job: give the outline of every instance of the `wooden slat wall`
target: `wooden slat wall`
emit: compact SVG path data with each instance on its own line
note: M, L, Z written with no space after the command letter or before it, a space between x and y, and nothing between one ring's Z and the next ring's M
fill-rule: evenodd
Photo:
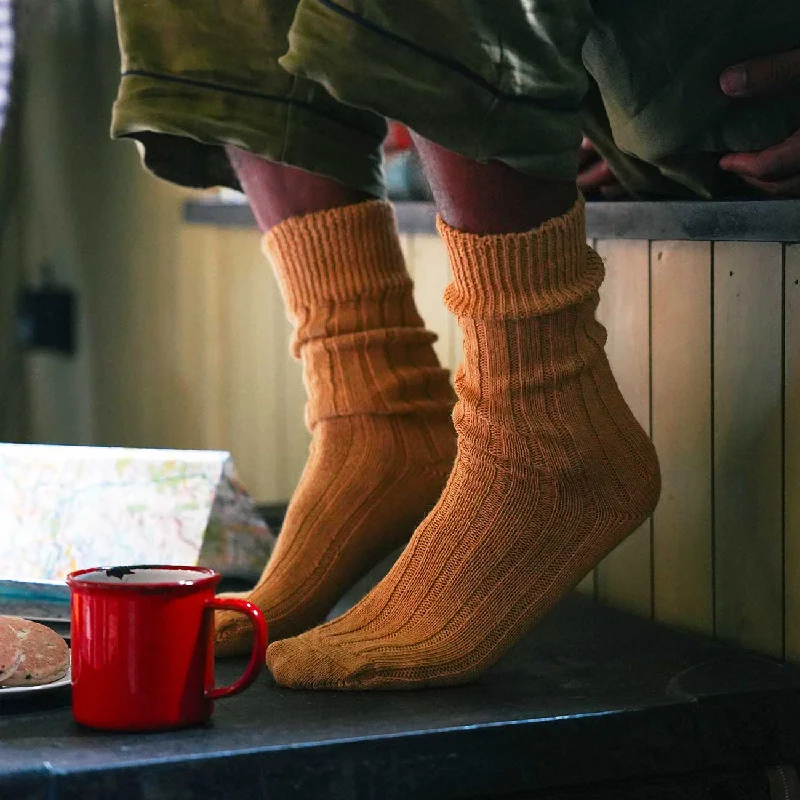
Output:
M252 495L263 502L282 502L290 496L304 466L310 438L303 419L305 393L299 364L290 355L289 346L291 330L273 273L260 250L258 234L238 229L216 230L198 226L185 226L182 232L176 315L182 325L180 355L176 368L180 370L186 403L164 408L162 413L174 416L174 446L229 449Z
M777 655L783 654L782 493L782 247L776 244L721 243L714 246L714 341L713 353L714 521L714 573L716 634L722 638Z
M606 264L606 278L600 290L600 304L596 313L608 332L606 351L620 389L637 420L649 434L650 424L649 369L649 259L647 242L619 240L598 243L596 248ZM652 600L652 561L651 522L647 521L600 564L596 571L596 596L600 600L645 616L651 616Z
M800 245L785 247L785 313L784 340L785 344L784 415L784 552L785 610L784 621L786 657L800 662L800 314Z
M444 306L442 298L445 289L451 278L450 268L444 245L438 237L416 237L414 244L412 277L415 285L415 298L420 314L430 328L436 332L439 338L434 347L441 363L451 369L454 375L460 355L456 342L460 342L460 334L454 319Z
M602 600L680 628L717 636L759 650L800 660L800 453L800 426L793 412L800 404L800 247L748 243L602 241L594 243L607 264L598 315L608 331L608 354L622 391L642 425L651 433L661 458L663 494L655 516L601 564L579 587ZM409 237L406 246L426 322L442 336L439 353L451 370L456 367L461 354L449 348L461 338L440 300L448 265L436 237Z
M580 588L607 602L669 624L718 636L766 652L800 659L800 427L796 412L800 399L800 245L611 241L595 243L608 265L598 313L608 332L608 352L621 390L659 450L663 481L662 499L654 517L586 578ZM299 366L289 355L289 331L278 287L260 250L257 232L183 225L177 246L179 257L161 304L173 321L156 327L167 346L148 349L154 363L139 363L135 374L169 387L171 402L164 402L163 391L137 397L135 429L143 431L149 445L230 448L253 495L263 503L288 500L305 461L309 437L303 422L304 393ZM450 273L442 243L434 236L402 236L421 314L440 338L436 346L443 364L454 371L461 358L461 332L441 301ZM131 439L124 417L130 400L104 412L102 429L108 442ZM125 320L149 319L152 293L128 296ZM109 360L123 360L111 337L104 349ZM111 399L115 388L108 384L104 396Z
M711 243L698 242L653 242L651 246L651 382L652 437L659 456L662 475L662 494L653 519L653 610L655 619L708 634L713 633L713 567L711 351L712 335L711 304Z

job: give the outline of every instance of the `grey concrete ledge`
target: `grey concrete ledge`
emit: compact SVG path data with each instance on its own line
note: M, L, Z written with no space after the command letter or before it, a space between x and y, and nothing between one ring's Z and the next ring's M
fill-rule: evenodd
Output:
M712 201L591 202L587 204L587 237L607 239L800 242L800 200L766 200L762 201ZM189 200L184 207L185 222L226 227L255 227L255 221L249 207L243 203L211 199ZM403 202L395 203L400 230L406 233L435 233L435 211L432 202Z

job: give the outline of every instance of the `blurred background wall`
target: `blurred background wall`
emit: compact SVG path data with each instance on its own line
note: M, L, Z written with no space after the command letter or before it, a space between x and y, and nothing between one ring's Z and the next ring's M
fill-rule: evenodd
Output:
M35 441L75 443L156 443L160 432L148 424L146 408L133 393L116 391L123 374L133 381L150 379L148 348L163 318L155 308L142 307L142 291L155 272L174 259L182 193L143 174L133 145L112 143L107 132L119 71L112 3L102 0L26 0L20 87L21 109L12 158L18 190L3 247L3 280L40 284L48 268L55 283L73 288L79 303L78 348L75 357L35 353L25 358L22 371L18 357L12 358L14 378L2 384L9 417L17 427L3 432L4 438L17 438L22 432ZM12 293L3 291L4 304L8 305ZM19 381L27 387L17 392Z
M16 119L1 148L14 198L4 216L0 258L0 440L149 447L212 448L231 450L254 497L265 502L280 502L289 498L304 462L308 439L302 420L303 394L300 371L288 354L289 329L275 281L262 255L257 231L218 231L182 224L182 207L188 193L156 179L143 170L134 144L109 139L110 114L120 71L112 4L106 0L24 0L25 31ZM47 279L74 292L78 302L78 336L75 356L38 352L23 353L13 337L15 293L22 285L39 286ZM292 409L286 422L277 412Z

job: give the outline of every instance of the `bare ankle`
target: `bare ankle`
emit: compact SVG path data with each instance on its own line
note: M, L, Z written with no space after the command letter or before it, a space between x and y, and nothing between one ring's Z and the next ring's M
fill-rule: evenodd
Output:
M325 176L268 160L229 145L226 150L229 159L245 192L260 228L265 233L278 224L291 217L299 216L357 203L375 198L365 191L347 186Z
M533 230L548 220L566 213L574 204L577 198L577 188L574 182L552 180L525 175L498 161L482 163L450 151L426 139L415 135L414 140L423 162L442 219L450 226L464 232L480 234L495 234Z

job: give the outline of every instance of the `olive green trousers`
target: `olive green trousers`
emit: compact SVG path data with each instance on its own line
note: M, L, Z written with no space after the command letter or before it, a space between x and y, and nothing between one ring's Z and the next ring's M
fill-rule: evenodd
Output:
M222 149L228 144L329 177L378 196L384 194L380 150L389 117L447 148L480 161L499 160L526 174L569 181L577 175L577 151L583 130L593 139L627 189L637 195L718 196L737 190L716 166L720 153L768 147L800 128L800 91L764 100L730 100L719 91L718 74L726 67L749 58L800 46L800 4L795 0L594 0L170 0L115 0L122 61L122 79L113 114L112 135L140 140L146 166L165 179L187 186L238 185Z

